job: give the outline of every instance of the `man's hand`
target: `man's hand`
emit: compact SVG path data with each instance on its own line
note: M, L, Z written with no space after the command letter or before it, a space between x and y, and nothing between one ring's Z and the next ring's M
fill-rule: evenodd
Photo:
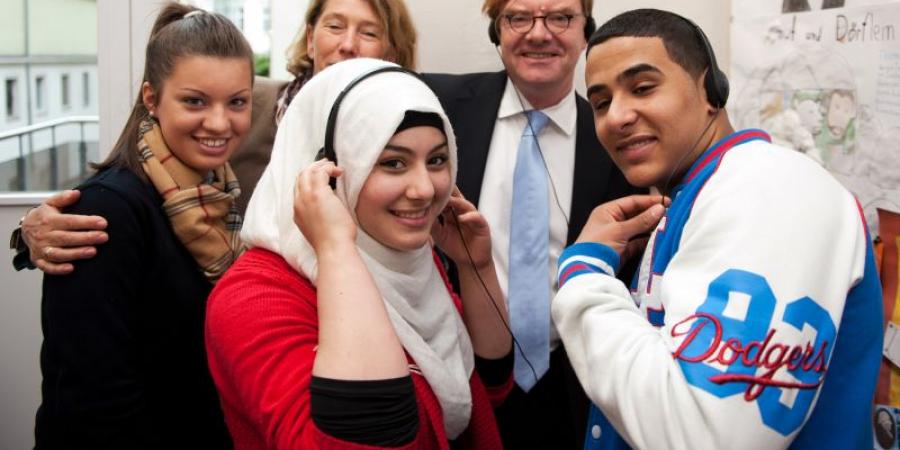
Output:
M667 198L657 195L633 195L602 204L594 209L578 237L577 242L597 242L610 247L619 254L623 262L641 251L646 244L650 233L656 226L665 213L664 205L670 203Z
M44 203L28 212L22 224L22 236L30 251L30 258L37 268L48 274L61 275L70 273L75 269L71 261L90 258L96 255L96 245L104 243L108 240L108 235L103 231L108 226L104 217L61 214L61 209L74 204L80 196L80 192L76 190L67 190L48 198Z

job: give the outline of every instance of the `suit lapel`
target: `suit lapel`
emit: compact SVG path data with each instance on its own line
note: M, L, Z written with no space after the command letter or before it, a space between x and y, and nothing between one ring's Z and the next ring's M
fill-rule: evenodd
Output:
M472 77L455 97L440 99L454 127L458 145L459 165L456 183L466 198L478 205L491 141L500 105L507 82L507 75L504 71ZM630 193L631 189L617 170L596 137L591 108L587 101L576 94L577 119L573 189L567 244L574 242L594 207L604 202Z
M456 129L459 158L463 163L459 164L457 183L464 196L477 206L478 204L489 150L500 104L504 91L507 77L505 72L497 72L473 79L465 92L454 100L453 105L447 105L447 112Z

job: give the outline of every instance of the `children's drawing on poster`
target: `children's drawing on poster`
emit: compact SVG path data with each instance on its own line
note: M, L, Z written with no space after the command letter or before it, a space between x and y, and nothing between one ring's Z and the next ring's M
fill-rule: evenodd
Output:
M859 0L834 1L826 0L779 0L780 6L766 15L752 9L762 7L764 2L743 0L733 2L733 10L748 13L743 16L735 14L732 27L732 97L727 107L736 125L742 128L759 127L768 131L777 143L800 151L830 171L857 196L864 207L868 221L873 230L877 227L876 207L900 212L900 4ZM782 8L805 8L802 13L782 13Z
M819 8L820 9L840 8L845 6L845 0L821 0L818 2L814 0L783 0L782 12L787 13L804 12L814 10L810 3L815 4L820 3Z
M811 12L839 8L854 8L862 6L869 6L893 3L893 0L758 0L754 1L746 0L732 0L732 11L736 19L743 19L776 15L781 14L789 14Z
M900 409L885 405L876 405L873 421L874 423L874 441L873 449L880 450L894 450L898 449L898 420L900 420Z

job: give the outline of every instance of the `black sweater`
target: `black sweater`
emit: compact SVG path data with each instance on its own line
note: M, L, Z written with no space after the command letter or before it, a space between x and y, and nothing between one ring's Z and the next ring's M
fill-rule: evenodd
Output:
M109 241L98 247L97 257L76 262L74 274L43 277L42 328L44 335L41 357L43 403L36 414L36 449L75 448L112 449L231 448L230 440L207 365L203 336L206 300L211 288L189 253L177 239L161 207L162 201L154 187L126 169L110 169L97 174L80 186L81 200L66 213L99 215L107 218Z

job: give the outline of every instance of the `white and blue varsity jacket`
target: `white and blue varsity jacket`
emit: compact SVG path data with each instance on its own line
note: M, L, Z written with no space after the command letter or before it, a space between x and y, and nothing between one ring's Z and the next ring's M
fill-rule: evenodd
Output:
M882 341L882 299L870 241L858 202L830 174L802 154L771 144L769 136L761 130L744 130L725 137L699 157L673 192L673 201L651 237L631 290L614 276L620 261L613 249L597 243L580 243L567 248L559 258L559 290L552 303L552 314L576 374L594 404L584 448L589 449L634 447L643 449L872 448L871 411Z

